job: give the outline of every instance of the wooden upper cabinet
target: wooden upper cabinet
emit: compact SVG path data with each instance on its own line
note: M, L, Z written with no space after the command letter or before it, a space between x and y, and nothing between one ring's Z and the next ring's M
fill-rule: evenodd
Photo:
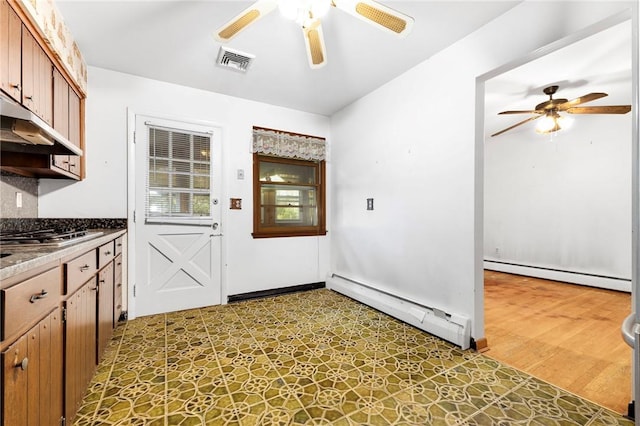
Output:
M65 137L69 139L69 86L67 82L60 72L54 68L53 73L53 128Z
M53 71L53 128L75 145L81 148L80 133L80 98L67 82L60 72L54 68ZM80 159L78 156L60 155L55 155L53 159L53 165L58 168L62 169L80 177Z
M73 89L69 87L68 97L69 105L69 113L68 111L69 119L69 139L75 146L81 147L81 113L80 98Z
M16 13L6 0L0 0L0 88L15 100L21 102L21 68L22 64L21 53L22 49L21 42L22 22Z
M52 72L53 64L36 40L23 24L22 29L22 104L28 108L46 122L53 125L53 87Z

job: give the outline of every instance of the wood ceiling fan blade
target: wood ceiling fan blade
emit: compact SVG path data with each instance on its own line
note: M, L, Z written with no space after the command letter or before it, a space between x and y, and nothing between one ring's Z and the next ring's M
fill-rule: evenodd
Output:
M310 67L314 69L320 68L326 65L326 53L324 39L321 24L319 19L315 19L305 27L302 28Z
M277 0L259 0L252 5L241 12L214 32L214 38L220 42L226 42L230 40L246 27L260 19L272 11L277 7Z
M492 137L497 136L506 132L514 128L539 118L543 116L544 115L536 115L515 124L498 132L491 135Z
M608 96L607 93L598 92L594 92L571 100L562 104L556 105L556 108L561 111L567 110L569 108L588 102Z
M372 0L333 0L332 4L336 7L360 19L399 36L404 37L410 32L414 22L413 18L398 11Z
M536 110L515 110L511 111L503 111L498 113L498 115L517 114L526 114L524 113L531 114L544 114L545 112L546 111Z
M574 107L566 109L565 111L572 114L625 114L631 110L631 105L619 105L615 106L603 106L581 107Z

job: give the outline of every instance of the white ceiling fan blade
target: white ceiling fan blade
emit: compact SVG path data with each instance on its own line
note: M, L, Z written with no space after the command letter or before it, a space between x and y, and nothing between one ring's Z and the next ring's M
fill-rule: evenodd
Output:
M314 69L322 67L326 64L326 53L323 34L321 24L319 19L315 19L306 26L302 28L310 67Z
M358 18L367 22L372 23L381 28L399 36L404 37L410 32L414 22L413 18L400 12L379 3L373 0L333 0L333 5L337 8L342 10Z
M217 41L226 42L230 40L242 30L252 23L258 20L275 9L277 6L277 0L259 0L241 12L214 32L214 37Z

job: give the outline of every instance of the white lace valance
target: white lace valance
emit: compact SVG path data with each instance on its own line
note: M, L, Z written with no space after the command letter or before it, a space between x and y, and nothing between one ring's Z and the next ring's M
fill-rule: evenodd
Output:
M297 158L306 160L319 161L325 160L325 139L311 136L301 135L274 130L255 127L253 129L253 139L252 152L256 153L289 158Z

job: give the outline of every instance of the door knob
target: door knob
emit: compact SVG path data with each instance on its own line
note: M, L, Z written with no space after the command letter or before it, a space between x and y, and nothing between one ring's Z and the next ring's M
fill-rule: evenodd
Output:
M220 225L216 222L215 221L212 225L212 229L215 230L217 230L219 226Z

